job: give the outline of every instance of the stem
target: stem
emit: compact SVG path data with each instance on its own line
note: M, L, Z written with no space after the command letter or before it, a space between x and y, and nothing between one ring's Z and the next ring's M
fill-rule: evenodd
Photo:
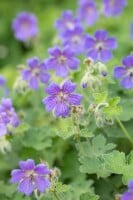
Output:
M123 132L128 139L131 143L133 146L133 140L126 129L122 123L119 119L120 118L116 118L116 120Z
M58 200L62 200L60 198L55 191L53 193L54 197Z

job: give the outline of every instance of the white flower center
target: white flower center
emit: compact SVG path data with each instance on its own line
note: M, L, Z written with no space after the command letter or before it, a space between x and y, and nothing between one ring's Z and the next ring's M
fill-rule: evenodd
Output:
M58 63L63 65L64 64L66 63L67 58L63 55L62 55L58 57Z

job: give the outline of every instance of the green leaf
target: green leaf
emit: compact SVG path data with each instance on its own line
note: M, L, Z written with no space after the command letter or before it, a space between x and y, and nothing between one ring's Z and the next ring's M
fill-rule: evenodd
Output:
M62 184L61 182L57 182L54 186L55 187L56 193L62 193L67 192L70 188L70 186L68 185Z
M80 200L98 200L99 198L99 196L94 194L89 193L85 193L87 194L82 195Z
M120 103L120 98L119 97L116 97L109 99L108 104L109 105L103 108L103 113L104 113L106 118L109 119L111 119L113 117L120 115L120 114L122 110L123 109L119 106L118 105L119 101Z
M80 137L89 138L94 136L95 135L91 132L88 132L90 131L86 128L82 129L80 131Z
M17 127L15 128L14 133L17 134L21 134L29 130L30 129L30 125L26 123L22 123Z
M94 93L93 96L95 100L96 104L98 104L102 102L106 102L107 100L108 93L107 92L103 92L101 93Z

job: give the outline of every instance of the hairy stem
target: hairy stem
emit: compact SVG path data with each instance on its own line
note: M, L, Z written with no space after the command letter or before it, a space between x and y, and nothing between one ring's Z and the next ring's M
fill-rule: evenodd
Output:
M123 124L119 119L120 118L116 118L116 120L123 132L133 146L133 141L132 137L131 137L126 129Z

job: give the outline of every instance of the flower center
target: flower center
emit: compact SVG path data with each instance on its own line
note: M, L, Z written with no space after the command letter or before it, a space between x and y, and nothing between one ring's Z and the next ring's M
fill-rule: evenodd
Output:
M37 76L41 73L40 72L39 68L33 68L32 71L32 75Z
M63 102L66 101L67 94L65 94L61 91L57 97L57 98L59 102Z
M103 42L97 42L96 45L96 50L97 48L100 52L103 48Z
M127 75L133 78L133 66L131 69L130 67L127 71Z
M22 27L22 28L26 30L27 29L29 29L29 22L25 20L24 22L23 20Z
M79 44L81 42L81 38L77 35L76 35L72 37L72 42L75 44Z
M58 57L58 63L64 65L65 64L67 59L66 58L64 55L62 55Z
M73 30L74 29L74 25L71 21L67 21L69 22L66 22L66 25L68 29Z
M34 175L34 171L32 170L27 170L25 173L27 178L28 177L29 177Z

